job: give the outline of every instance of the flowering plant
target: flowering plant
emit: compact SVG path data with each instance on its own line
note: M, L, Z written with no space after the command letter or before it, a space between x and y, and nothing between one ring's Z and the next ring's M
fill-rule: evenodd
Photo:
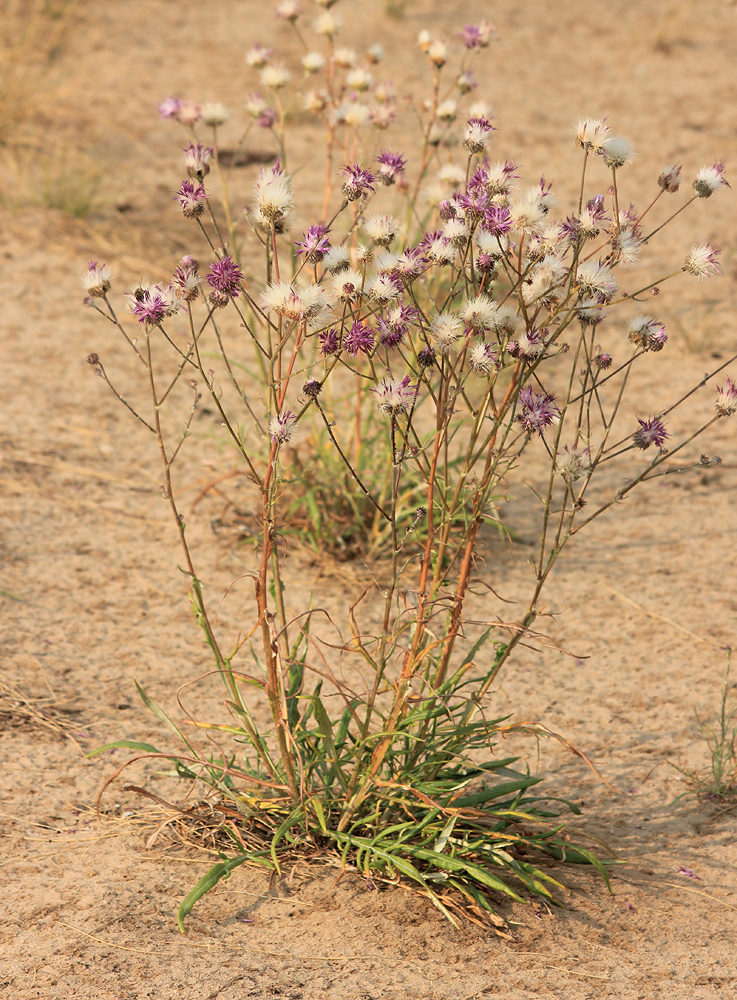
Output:
M170 98L159 109L192 132L177 202L211 261L205 268L189 255L173 270L170 283L137 287L128 300L140 336L131 335L112 305L110 269L93 261L85 278L87 302L119 330L135 353L150 391L151 414L133 413L157 440L164 468L164 492L182 545L194 611L227 689L231 724L197 724L239 742L209 757L141 691L143 699L173 730L182 748L175 753L132 742L112 744L176 760L179 774L206 783L235 806L242 818L236 854L218 863L181 904L179 925L199 897L236 866L254 859L278 869L285 853L331 849L368 878L412 879L452 922L459 907L499 927L498 894L519 898L520 886L555 903L556 880L539 865L540 856L591 862L607 878L603 864L583 846L571 847L561 827L526 791L539 780L512 769L516 759L492 756L500 733L546 729L487 717L488 694L519 642L535 640L540 594L568 540L642 483L667 472L666 463L713 423L737 411L737 385L726 375L710 419L676 443L666 425L674 405L624 428L620 416L631 370L643 356L666 347L666 327L650 314L637 314L608 351L598 345L621 305L642 302L677 274L705 279L717 274L719 250L710 243L693 245L669 275L624 292L620 275L675 215L727 185L722 163L700 169L684 204L652 223L661 205L680 190L681 166L663 169L647 208L622 207L619 178L634 152L603 120L584 118L574 129L581 156L580 194L571 214L554 222L552 186L544 180L520 192L517 165L488 156L495 127L486 106L473 105L457 137L458 101L441 90L452 47L444 40L420 36L432 79L431 97L418 111L422 131L415 146L367 155L366 127L388 128L395 116L390 87L372 80L380 49L369 49L364 67L353 50L335 47L339 23L328 2L312 27L325 41L325 53L305 52L304 76L325 72L325 90L308 93L305 104L326 126L326 164L322 214L295 236L288 227L298 199L287 165L285 90L291 72L260 44L246 55L276 105L253 93L247 103L254 123L274 134L280 156L260 169L246 217L262 263L256 270L224 188L220 210L205 182L213 165L221 178L216 130L228 119L228 109ZM227 647L213 620L180 510L172 472L203 395L208 395L252 485L259 526L259 556L253 568L254 608L246 636L259 635L259 650L242 638ZM366 591L351 602L343 626L284 587L284 485L305 427L313 450L319 431L353 503L366 504L388 539L388 556L374 567L379 620L361 620ZM543 459L547 470L539 499L539 532L529 601L519 620L469 621L465 612L486 520L499 524L497 506L527 461ZM460 99L474 88L467 59L488 45L493 28L483 23L458 33L463 59L450 88ZM596 473L614 459L630 462L631 474L616 491ZM191 394L183 430L174 443L164 414L182 412L185 383ZM251 687L266 694L270 725L256 717L247 693ZM236 375L246 344L260 375L247 382ZM299 8L285 0L277 13L299 31ZM365 454L367 406L380 444ZM96 353L89 362L128 408ZM181 344L170 327L175 316L186 318L188 341ZM463 144L463 163L444 163L455 136ZM588 192L592 170L606 183L606 195ZM203 124L212 130L211 147L196 132ZM327 697L340 700L337 717L328 712ZM705 387L734 357L697 383ZM719 462L703 456L694 466Z

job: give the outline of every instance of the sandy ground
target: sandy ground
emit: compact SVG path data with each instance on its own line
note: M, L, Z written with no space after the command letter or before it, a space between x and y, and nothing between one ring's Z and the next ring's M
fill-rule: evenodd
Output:
M621 794L598 782L582 763L555 745L513 744L558 793L582 805L573 826L607 845L621 861L610 894L585 870L566 871L566 907L552 913L535 906L506 907L514 934L504 941L470 924L454 931L427 902L402 889L371 891L358 878L299 867L277 885L242 867L195 908L183 939L172 916L182 896L212 861L201 852L181 850L158 825L169 816L117 784L106 795L102 820L93 813L96 794L124 752L87 760L89 749L118 738L165 741L161 728L134 696L133 678L174 712L176 688L209 667L188 609L175 534L158 491L158 456L83 362L96 349L124 384L134 373L130 359L81 306L78 277L91 256L110 260L120 286L162 276L188 246L169 196L179 182L178 132L157 120L154 103L171 93L238 106L252 87L242 54L254 41L298 49L266 5L228 0L217 4L129 2L86 6L52 68L37 134L77 144L103 174L96 209L82 223L53 210L17 205L2 212L3 391L0 395L3 690L0 703L2 880L0 989L13 998L282 998L353 1000L401 998L725 998L737 994L735 811L693 798L672 763L705 769L709 760L693 714L715 710L726 661L721 647L737 644L734 422L723 421L704 449L723 458L721 469L656 481L582 535L563 560L547 599L551 634L576 657L525 650L493 696L498 713L540 721L585 749ZM567 205L576 187L571 123L582 114L607 114L640 152L632 171L632 199L641 204L665 163L684 162L687 175L715 158L737 163L737 14L727 3L502 2L491 8L468 2L462 21L491 17L499 33L476 73L497 117L499 154L515 156L531 184L545 171ZM632 412L651 412L734 349L735 199L727 189L678 222L649 259L657 271L694 242L714 240L722 247L723 279L701 284L685 280L663 297L661 316L670 325L667 349L638 371ZM348 42L382 40L399 92L421 86L410 74L419 29L448 34L460 27L448 4L407 1L391 19L384 3L341 4ZM510 600L524 595L530 511L522 500L509 516L521 544L488 550L487 573ZM232 460L214 448L204 425L195 435L182 492L187 503ZM310 566L294 558L287 574L339 608L345 584L329 565ZM243 571L244 550L217 539L206 583L217 594ZM189 525L196 542L209 543L223 502L209 496ZM309 174L312 127L297 122L294 163ZM699 394L679 413L680 428L708 416L712 396ZM199 707L216 713L220 694L204 690ZM250 191L255 167L236 178L237 190ZM222 613L237 623L239 596Z

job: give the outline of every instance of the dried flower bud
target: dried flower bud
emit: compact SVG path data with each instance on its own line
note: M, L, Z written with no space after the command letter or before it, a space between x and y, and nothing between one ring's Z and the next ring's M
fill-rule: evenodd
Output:
M304 395L311 399L316 399L319 395L322 389L322 382L316 379L310 378L304 384L302 390L303 395Z

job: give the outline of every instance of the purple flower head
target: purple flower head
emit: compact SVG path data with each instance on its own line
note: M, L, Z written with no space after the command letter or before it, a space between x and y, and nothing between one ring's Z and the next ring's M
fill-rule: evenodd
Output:
M422 251L419 247L409 249L398 255L390 274L395 278L402 287L408 287L423 272L424 268L423 256Z
M203 214L205 206L206 194L205 188L201 183L197 184L192 179L182 181L180 189L174 196L174 200L178 201L182 209L183 214L185 218L197 219Z
M210 169L209 162L214 154L213 148L190 142L189 146L183 150L188 175L202 181Z
M319 334L319 339L321 347L321 354L326 357L337 354L340 349L340 338L338 333L335 328L331 328Z
M160 290L155 287L142 289L137 289L134 294L134 300L132 304L132 312L137 317L139 324L149 326L159 325L169 313L168 305Z
M244 280L244 275L237 263L227 256L210 265L206 282L221 296L226 296L230 298L238 297L240 292L240 283Z
M348 353L355 357L360 353L369 354L374 346L375 340L373 330L365 324L358 320L353 323L351 328L345 336L343 345Z
M267 129L272 128L276 121L278 116L274 110L270 108L264 108L255 119L257 125L262 128Z
M533 325L529 330L522 333L517 340L510 340L507 345L507 351L512 358L528 361L535 361L545 350L545 337L549 331L544 327L539 329Z
M380 343L387 348L396 347L403 339L407 333L410 325L419 314L415 307L399 305L388 311L385 317L380 317L378 321L379 337Z
M442 200L438 206L440 219L444 222L457 217L457 207L453 200L449 199Z
M728 416L737 412L737 384L727 375L724 388L717 387L717 396L715 402L715 407L720 416Z
M322 390L322 382L314 378L310 378L305 381L301 393L311 399L316 399Z
M694 191L697 197L704 198L710 197L719 187L724 186L730 187L724 175L725 167L724 163L720 161L715 161L711 167L702 167L699 171L693 183Z
M446 264L451 263L455 260L456 250L448 236L440 230L426 232L418 246L422 253L424 262L428 264Z
M181 106L181 99L174 97L170 97L158 103L157 108L162 119L177 119Z
M669 435L664 424L659 417L654 417L646 420L637 419L640 426L633 436L633 440L637 447L644 450L653 445L661 449Z
M481 32L477 25L466 25L462 31L457 32L457 37L459 37L463 43L465 48L470 50L480 48L482 44L481 39Z
M603 371L608 370L612 364L612 356L605 352L599 351L594 358L594 363L598 370Z
M412 383L410 376L405 376L401 381L393 380L385 377L379 384L370 390L376 395L377 405L382 412L389 415L395 415L401 412L409 410L414 404L417 394L419 383Z
M498 163L493 165L486 159L474 172L469 181L468 189L480 187L487 191L492 195L507 195L512 185L512 181L519 177L514 162L506 160L504 164Z
M490 195L485 191L477 189L466 194L459 194L455 200L462 210L465 217L471 224L483 220L489 207ZM500 206L493 206L496 208Z
M394 184L399 174L403 173L406 165L406 160L401 154L388 151L382 151L376 158L376 162L379 164L378 177L383 185L388 186Z
M297 253L304 253L308 261L312 263L320 263L324 258L330 249L330 243L328 237L330 230L327 226L320 224L313 224L305 231L302 242L298 242L295 244L298 249Z
M644 351L660 351L668 340L665 331L665 325L650 316L638 316L631 321L629 329L629 340Z
M269 419L269 431L272 442L280 444L289 442L294 436L297 425L296 416L292 410L287 410Z
M484 116L477 116L469 118L464 133L464 146L471 153L479 153L484 149L488 135L494 129L490 119Z
M546 428L557 422L560 416L560 410L554 403L555 395L546 393L536 393L529 387L525 387L520 391L519 396L520 411L517 415L517 419L527 433L537 432L541 437Z
M492 203L485 211L480 224L483 231L495 236L499 237L503 236L510 231L512 224L512 219L509 209L504 205Z
M354 201L374 191L375 176L371 171L363 169L358 163L352 163L343 168L342 173L345 178L343 186L343 192L348 201Z
M491 272L496 272L496 266L497 257L485 252L479 252L475 262L476 269L482 274L491 274Z
M722 251L712 243L701 245L692 246L691 252L685 261L682 270L692 274L700 280L706 277L710 278L713 274L722 274L717 262L718 256Z
M479 25L466 25L463 30L458 32L457 35L461 40L466 49L471 50L487 47L489 44L490 38L495 29L493 25L483 20Z
M200 281L197 265L191 258L186 262L183 257L182 265L176 267L172 277L171 283L177 298L182 298L186 301L192 301L198 297Z

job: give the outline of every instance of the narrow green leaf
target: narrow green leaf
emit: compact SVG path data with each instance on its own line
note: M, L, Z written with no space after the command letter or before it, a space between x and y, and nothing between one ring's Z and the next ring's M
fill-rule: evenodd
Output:
M125 749L139 750L144 752L157 754L162 753L157 748L148 743L128 740L121 740L98 748L85 755L88 759L107 750L120 748Z

